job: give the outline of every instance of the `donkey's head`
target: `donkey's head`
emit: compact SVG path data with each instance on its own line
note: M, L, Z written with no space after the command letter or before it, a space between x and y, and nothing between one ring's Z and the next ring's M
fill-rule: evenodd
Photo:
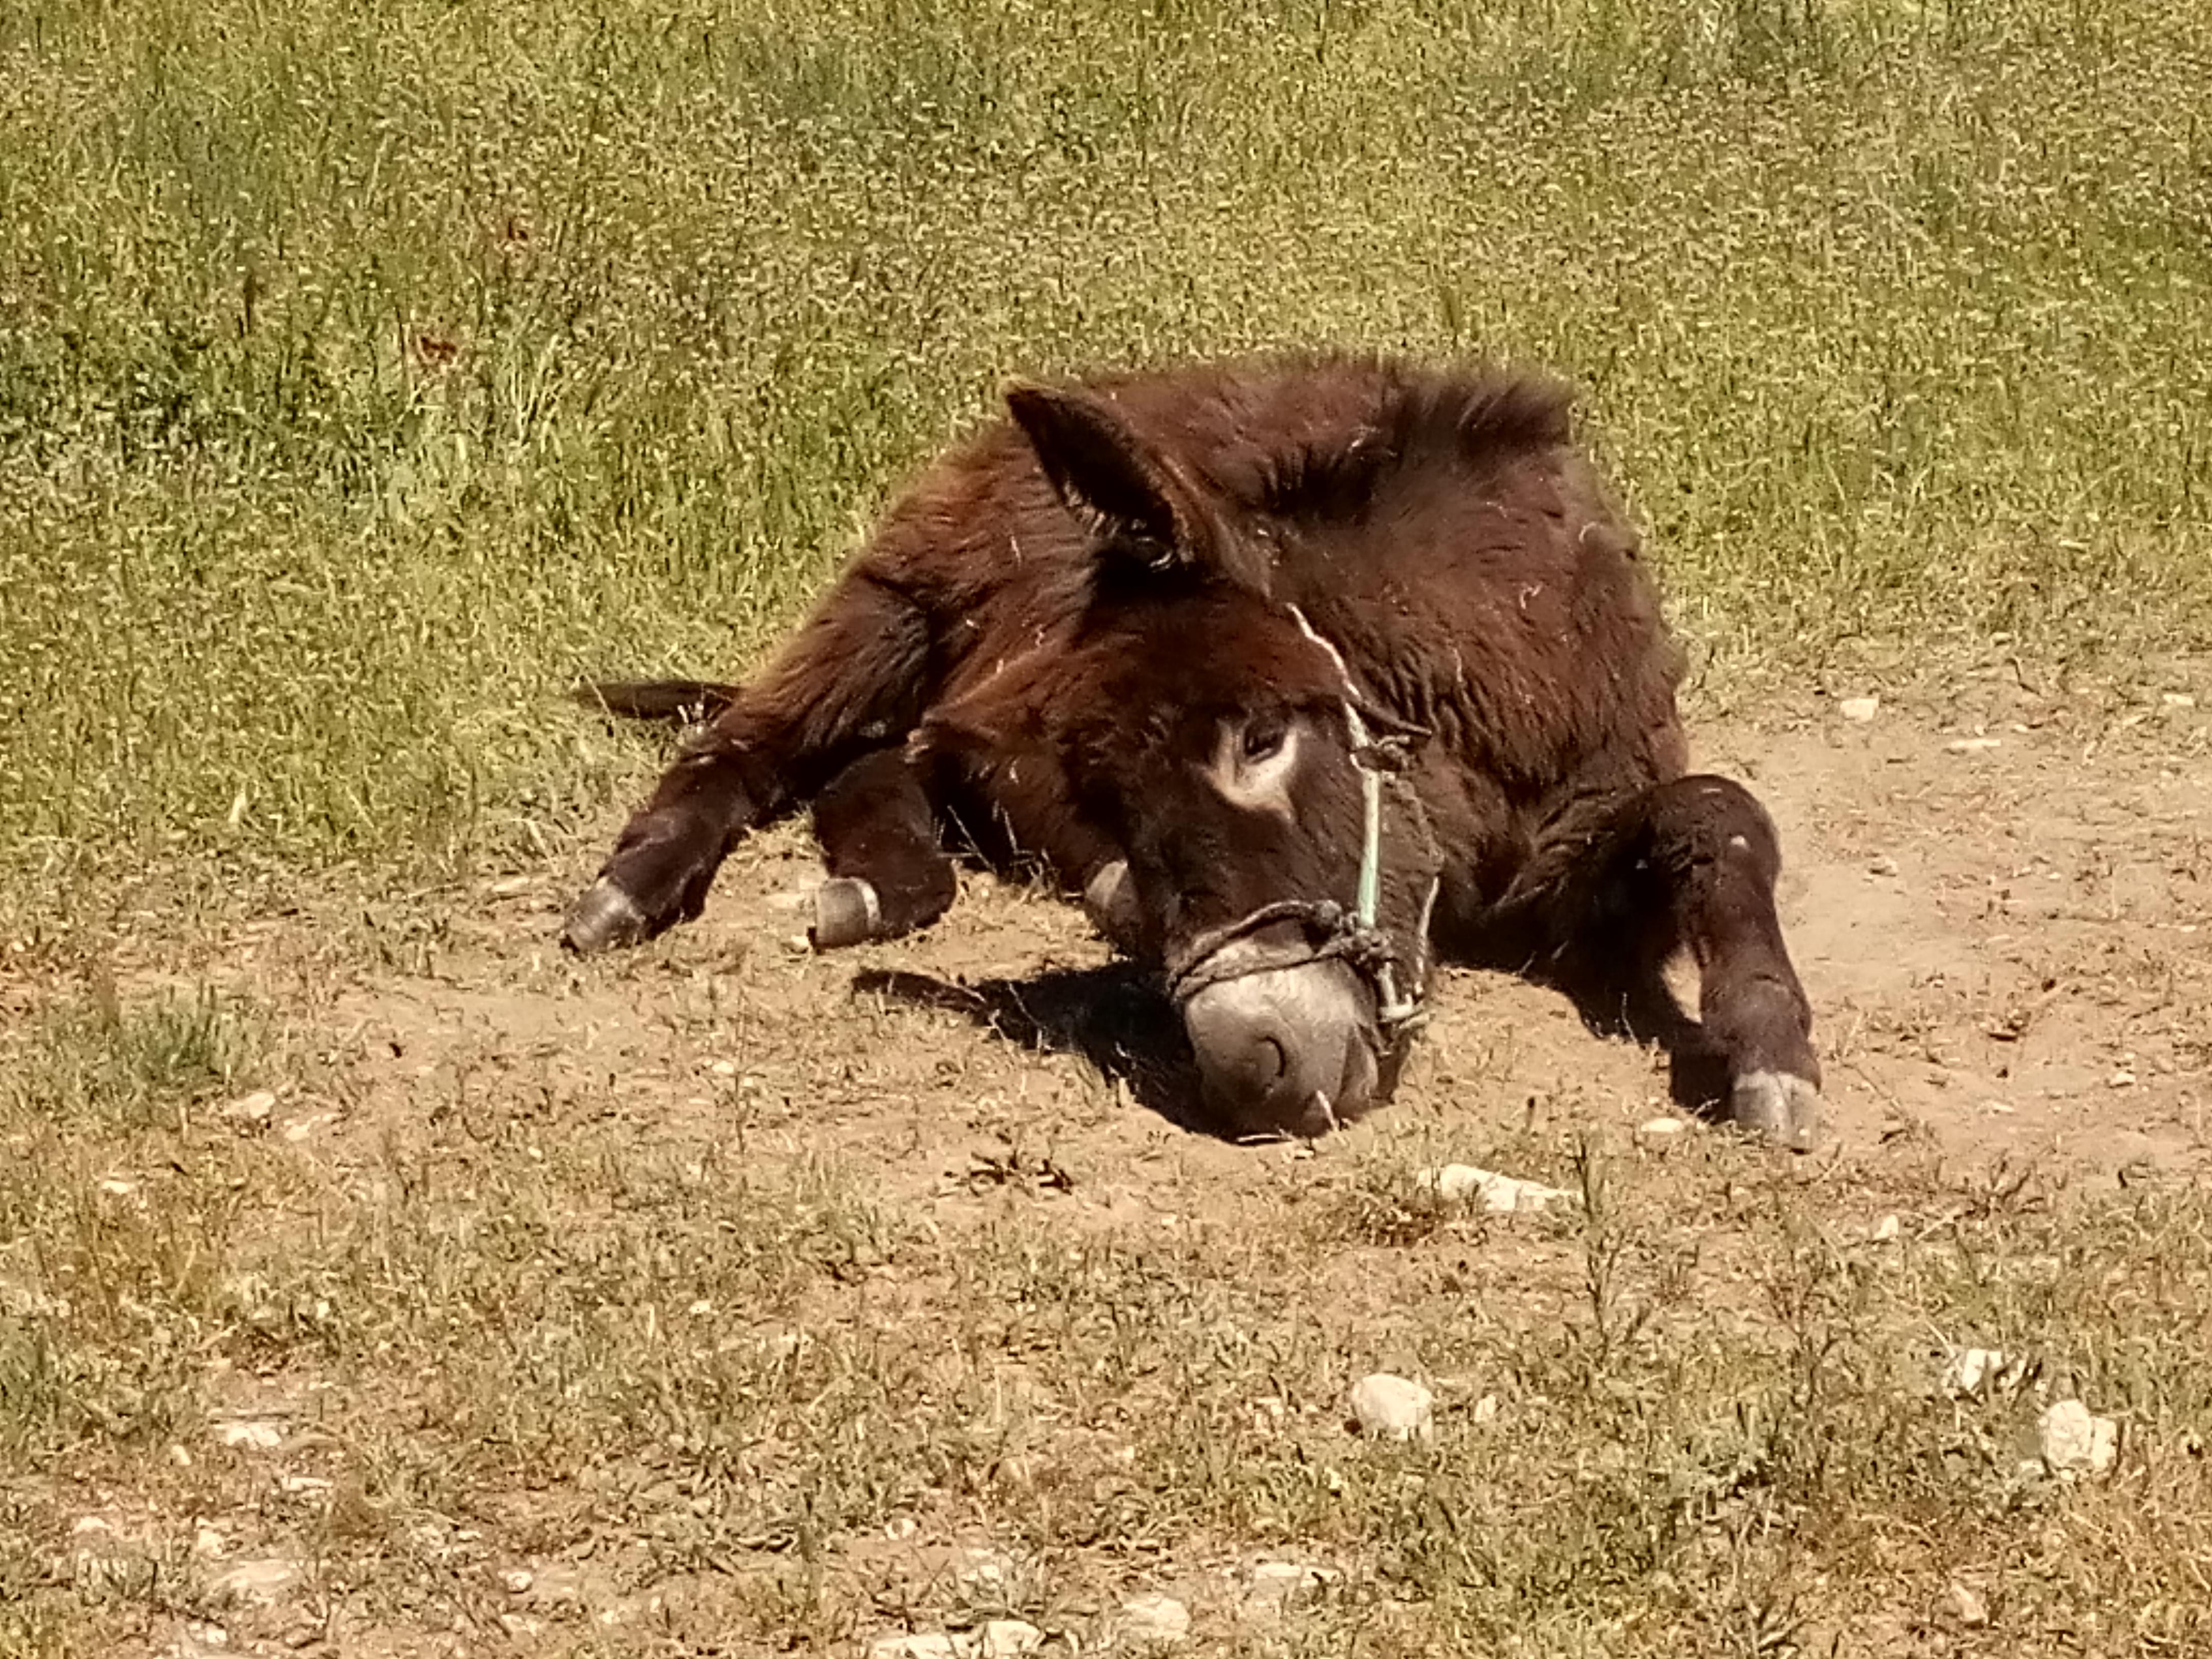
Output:
M1382 1099L1393 1082L1429 969L1425 930L1441 862L1412 787L1394 774L1410 732L1372 704L1353 667L1303 613L1270 594L1273 549L1293 527L1262 522L1091 393L1021 389L1009 401L1051 480L1091 535L1096 561L1090 601L1075 635L1018 660L930 720L923 741L965 752L983 778L1044 769L1076 815L1122 855L1091 872L1086 900L1103 931L1136 957L1158 964L1180 1008L1213 1117L1236 1132L1317 1133Z

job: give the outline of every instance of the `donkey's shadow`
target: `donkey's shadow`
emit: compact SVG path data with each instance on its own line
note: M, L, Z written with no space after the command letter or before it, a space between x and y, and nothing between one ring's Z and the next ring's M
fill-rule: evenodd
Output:
M1224 1131L1201 1113L1196 1064L1182 1021L1153 977L1132 963L1117 961L1098 968L1048 969L1025 978L994 978L968 985L908 970L871 969L855 975L853 989L913 1006L953 1012L1034 1052L1077 1054L1145 1109L1188 1131L1223 1139ZM1616 980L1584 982L1557 975L1531 977L1565 995L1593 1035L1662 1048L1668 1057L1669 1096L1684 1110L1718 1121L1727 1119L1729 1085L1726 1060L1661 982L1624 993Z
M1048 969L1025 978L994 978L968 985L906 970L866 970L855 975L853 989L907 1005L954 1012L1033 1052L1076 1054L1147 1110L1188 1131L1219 1137L1223 1131L1199 1110L1200 1081L1188 1036L1168 998L1147 973L1132 964L1117 961L1098 968Z

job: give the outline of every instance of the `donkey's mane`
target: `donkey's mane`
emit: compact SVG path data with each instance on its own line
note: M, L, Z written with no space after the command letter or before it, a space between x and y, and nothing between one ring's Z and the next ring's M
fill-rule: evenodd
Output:
M1267 446L1267 434L1249 434L1262 450L1254 471L1256 489L1237 491L1253 508L1285 519L1342 519L1363 517L1391 489L1432 478L1466 481L1516 457L1571 442L1571 389L1553 379L1518 373L1440 374L1385 362L1341 365L1339 372L1368 380L1371 392L1356 417L1326 431Z

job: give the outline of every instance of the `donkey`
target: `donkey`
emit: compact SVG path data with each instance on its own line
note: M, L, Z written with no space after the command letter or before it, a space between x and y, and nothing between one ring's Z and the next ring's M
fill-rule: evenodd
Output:
M1800 1151L1815 1137L1820 1078L1809 1010L1776 916L1778 838L1765 811L1736 782L1691 774L1675 692L1683 671L1633 531L1573 441L1568 392L1544 376L1314 354L1012 385L1006 413L940 459L903 492L794 639L749 684L635 683L595 688L617 714L704 716L565 921L563 943L580 952L635 942L698 914L721 860L744 833L806 804L826 865L811 937L819 949L896 936L934 922L956 897L955 854L1042 873L1130 957L1157 970L1188 1036L1206 1113L1228 1131L1316 1135L1389 1097L1439 960L1522 970L1692 1056L1739 1124ZM1697 1021L1675 1004L1662 971L1684 952L1699 970Z

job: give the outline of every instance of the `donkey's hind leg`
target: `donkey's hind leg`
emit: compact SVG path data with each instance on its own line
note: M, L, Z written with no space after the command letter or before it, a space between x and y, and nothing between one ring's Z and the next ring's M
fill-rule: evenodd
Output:
M902 745L868 753L845 769L813 800L813 828L830 878L815 893L815 919L808 937L817 951L900 936L933 923L948 909L957 892L954 861L943 848L936 814L913 762Z
M1632 1008L1672 1001L1657 978L1668 957L1686 949L1699 971L1698 1026L1672 1033L1678 1061L1705 1059L1723 1066L1730 1114L1739 1125L1797 1151L1810 1150L1818 1128L1820 1069L1811 1042L1812 1012L1788 954L1773 899L1780 864L1778 836L1765 811L1741 785L1715 776L1690 775L1627 796L1547 837L1506 902L1533 928L1538 955L1560 979L1586 987L1600 977Z

